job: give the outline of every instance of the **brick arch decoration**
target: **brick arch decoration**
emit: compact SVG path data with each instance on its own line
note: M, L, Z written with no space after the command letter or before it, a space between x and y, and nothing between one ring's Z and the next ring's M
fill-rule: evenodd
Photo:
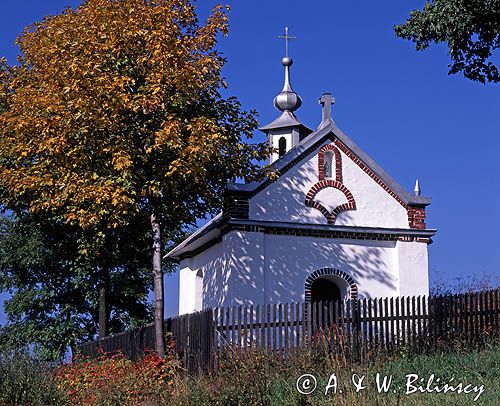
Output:
M358 292L358 288L355 282L350 275L344 272L334 268L322 268L311 273L307 278L305 282L305 302L310 303L312 298L311 297L311 291L312 285L315 280L324 276L335 276L340 278L347 282L349 286L350 294L350 299L357 299Z
M324 215L327 220L328 224L334 224L339 213L350 210L356 210L356 202L351 192L340 182L328 179L326 180L321 180L311 187L307 194L304 202L306 206L317 209ZM331 187L341 191L345 195L347 202L336 207L330 212L320 203L314 200L314 199L318 192L328 187Z
M335 180L340 183L342 183L342 158L339 149L332 144L328 144L323 146L320 150L318 154L318 177L320 181L325 179L324 166L325 152L329 151L333 152L335 161Z

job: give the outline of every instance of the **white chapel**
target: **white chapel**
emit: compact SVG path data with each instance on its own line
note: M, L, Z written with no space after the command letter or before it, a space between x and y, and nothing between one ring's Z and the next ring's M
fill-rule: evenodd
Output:
M322 107L322 119L316 130L304 126L294 113L303 102L292 88L290 80L291 58L282 58L285 74L284 88L274 99L274 105L281 113L277 119L261 128L274 150L269 159L276 176L261 182L228 184L224 196L223 211L165 255L180 264L179 314L220 306L300 302L317 300L384 297L428 294L428 246L437 230L426 228L426 208L430 203L430 198L421 196L418 180L413 193L409 193L337 127L331 115L334 99L330 93L323 94L319 100Z

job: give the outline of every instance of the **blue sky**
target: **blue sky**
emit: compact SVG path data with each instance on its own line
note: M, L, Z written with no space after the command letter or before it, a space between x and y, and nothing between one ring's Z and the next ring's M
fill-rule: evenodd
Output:
M284 52L284 43L276 38L286 24L297 38L290 44L290 54L294 59L291 83L303 99L303 105L297 114L307 126L315 129L322 115L316 99L325 91L331 91L337 100L332 113L338 126L407 189L412 190L416 178L420 178L423 194L432 197L432 204L428 209L428 227L439 230L430 249L430 271L433 278L438 273L448 280L461 276L489 274L493 277L500 277L500 214L500 192L498 152L500 148L500 98L499 85L482 85L457 76L447 76L448 54L445 46L436 46L424 52L416 52L412 44L396 38L393 32L393 25L403 21L411 9L423 6L424 0L400 1L396 0L336 2L324 0L307 3L302 1L231 1L230 35L222 40L219 47L228 59L225 74L230 85L229 94L236 95L247 109L257 109L261 124L266 124L278 115L271 102L281 88L283 76L280 60ZM62 0L27 0L20 2L4 2L0 16L0 54L13 63L18 52L13 41L23 27L51 13L57 13L67 5L74 6L78 1ZM167 315L177 311L177 277L166 277ZM199 1L200 15L205 16L215 1Z

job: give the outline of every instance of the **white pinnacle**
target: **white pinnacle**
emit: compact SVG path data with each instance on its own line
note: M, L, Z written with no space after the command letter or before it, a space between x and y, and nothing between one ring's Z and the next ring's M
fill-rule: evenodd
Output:
M420 196L421 194L421 190L420 186L419 181L420 180L416 179L414 190L414 193L416 196Z

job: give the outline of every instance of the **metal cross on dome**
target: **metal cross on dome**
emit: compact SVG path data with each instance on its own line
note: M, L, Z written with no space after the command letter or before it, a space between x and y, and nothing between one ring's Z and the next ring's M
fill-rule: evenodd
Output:
M295 36L290 36L288 33L288 27L285 27L285 34L283 35L278 36L277 38L286 40L285 41L285 57L289 58L288 57L289 40L293 39L297 39L296 38Z

